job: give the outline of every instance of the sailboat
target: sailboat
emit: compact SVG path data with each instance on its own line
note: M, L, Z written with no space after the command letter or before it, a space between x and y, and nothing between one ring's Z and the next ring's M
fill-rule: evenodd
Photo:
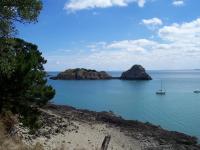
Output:
M162 83L162 79L161 82L161 86L160 90L159 90L155 93L158 95L165 95L167 93L163 90Z
M197 88L194 92L194 93L199 94L200 94L200 90L198 89Z

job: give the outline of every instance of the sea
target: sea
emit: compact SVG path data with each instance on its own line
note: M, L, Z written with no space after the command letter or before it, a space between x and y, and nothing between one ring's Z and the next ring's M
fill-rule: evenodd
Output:
M114 80L72 80L68 81L58 80L52 80L48 79L48 84L52 85L56 92L56 94L52 102L56 104L65 105L69 105L77 108L98 111L113 111L117 115L119 115L126 119L133 120L137 120L143 122L149 122L156 125L159 125L163 128L172 131L179 131L196 137L200 140L200 94L195 94L193 91L200 88L200 70L166 70L156 71L150 70L152 71L147 71L151 76L154 79L150 81L128 81L112 79ZM156 95L156 91L160 90L161 82L162 80L163 88L166 92L166 95ZM114 77L119 77L122 72L118 71L107 72ZM55 76L59 72L49 72L49 75Z

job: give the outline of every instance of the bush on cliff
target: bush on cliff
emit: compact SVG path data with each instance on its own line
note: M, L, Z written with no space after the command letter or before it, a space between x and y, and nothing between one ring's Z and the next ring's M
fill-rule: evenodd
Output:
M0 96L0 113L4 114L8 111L18 115L23 124L33 129L39 127L38 120L39 113L38 108L43 106L52 99L55 93L52 87L47 85L46 73L44 70L43 66L46 62L41 53L36 45L26 42L20 39L2 38L0 40Z
M55 92L52 87L46 84L47 80L45 78L46 74L43 67L46 61L42 56L36 45L26 42L20 39L10 38L15 36L17 30L15 24L16 22L23 23L31 23L37 22L38 17L42 9L42 0L0 0L0 113L7 121L3 123L8 123L10 129L13 123L11 120L10 115L18 116L24 125L28 126L32 129L38 128L39 126L38 118L39 114L38 108L44 105L54 96Z

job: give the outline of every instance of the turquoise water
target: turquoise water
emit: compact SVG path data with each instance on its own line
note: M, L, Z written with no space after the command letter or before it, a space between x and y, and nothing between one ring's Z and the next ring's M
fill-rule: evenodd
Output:
M200 94L195 94L192 92L196 89L200 89L200 71L194 70L190 70L186 71L147 71L153 77L153 81L131 81L113 80L85 81L55 81L51 80L47 81L56 89L56 95L52 102L59 104L64 104L73 106L78 108L87 109L98 111L107 111L111 110L117 114L120 115L126 119L132 119L147 122L147 121L157 125L160 125L164 128L169 130L178 131L195 136L197 136L200 140ZM160 88L160 80L162 79L164 87L168 93L164 96L160 96L154 93ZM114 76L119 76L121 72L109 72ZM54 75L57 73L49 73Z

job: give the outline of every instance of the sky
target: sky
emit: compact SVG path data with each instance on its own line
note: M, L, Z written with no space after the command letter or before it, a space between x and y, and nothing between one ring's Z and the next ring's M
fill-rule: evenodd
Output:
M110 71L117 70L124 70L128 69L135 64L140 64L149 70L161 70L184 69L195 69L200 68L200 0L43 0L43 8L36 24L16 24L19 31L17 36L38 45L39 49L48 62L45 66L46 71L60 71L72 68L85 68Z

